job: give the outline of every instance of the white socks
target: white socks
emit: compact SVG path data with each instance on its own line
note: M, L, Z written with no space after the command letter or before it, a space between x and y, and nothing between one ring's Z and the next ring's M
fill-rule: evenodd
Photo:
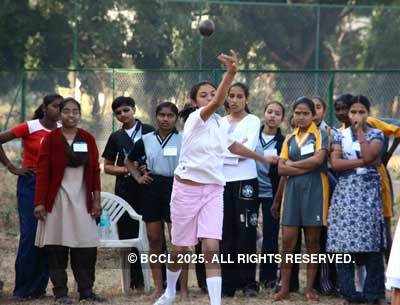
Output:
M221 305L221 292L222 280L221 276L214 276L216 277L211 277L206 279L207 286L211 305Z
M167 268L166 272L167 282L166 294L170 297L175 297L176 293L176 287L177 281L181 272L181 269L175 272L170 270Z

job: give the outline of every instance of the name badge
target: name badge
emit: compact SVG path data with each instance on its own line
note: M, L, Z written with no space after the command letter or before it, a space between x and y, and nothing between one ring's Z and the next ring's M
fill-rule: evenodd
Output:
M178 153L177 148L176 146L167 146L165 147L164 147L163 151L163 155L166 156L177 156Z
M73 151L76 152L88 152L88 150L87 143L82 142L78 142L73 144Z
M224 157L224 161L223 163L227 165L238 165L239 161L239 158L235 157Z
M306 155L313 153L314 153L314 143L311 143L306 145L302 147L301 148L301 156Z
M365 174L367 173L367 169L363 167L358 167L360 168L356 168L356 173L359 175Z
M277 149L275 148L271 149L268 149L264 151L264 156L278 156Z
M354 141L356 142L353 142L352 147L353 150L360 152L361 150L360 143L358 141Z

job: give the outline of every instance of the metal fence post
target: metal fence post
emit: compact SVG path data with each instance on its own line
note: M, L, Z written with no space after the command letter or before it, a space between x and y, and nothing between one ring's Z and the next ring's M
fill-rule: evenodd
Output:
M115 96L115 70L113 67L112 72L112 99L114 102ZM115 130L115 124L114 113L112 113L112 132L116 131Z
M330 79L329 83L327 96L328 104L328 120L330 125L333 125L334 119L334 98L335 78L335 74L334 72L330 72L329 75L330 75Z
M22 71L21 86L21 106L20 117L20 121L23 122L26 120L26 71L24 70Z
M74 0L73 3L74 12L73 21L73 40L72 38L73 44L72 64L72 68L75 70L77 69L78 63L78 12L79 12L78 8L78 4L77 1L79 0Z

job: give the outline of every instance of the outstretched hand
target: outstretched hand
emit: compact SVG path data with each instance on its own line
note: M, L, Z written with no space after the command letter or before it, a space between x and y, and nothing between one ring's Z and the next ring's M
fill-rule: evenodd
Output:
M236 51L230 50L230 55L225 55L227 54L222 53L217 57L220 62L226 67L228 72L231 73L236 73L237 71L238 59Z

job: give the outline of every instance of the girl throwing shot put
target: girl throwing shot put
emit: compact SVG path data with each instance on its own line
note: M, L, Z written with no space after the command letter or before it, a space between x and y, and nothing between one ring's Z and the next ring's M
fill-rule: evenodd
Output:
M221 305L221 278L219 264L213 261L214 255L219 253L219 242L222 236L223 212L223 195L225 180L223 173L223 153L227 148L234 154L266 163L272 162L272 158L261 156L228 138L228 131L221 122L221 117L214 113L224 102L229 87L233 80L237 70L237 57L235 52L231 51L231 55L222 54L218 56L219 61L228 69L216 91L210 83L201 83L194 100L192 97L192 103L197 109L189 115L184 127L181 151L178 165L176 169L171 198L172 244L172 258L174 262L167 267L167 288L163 295L153 305L170 305L174 302L176 291L176 283L181 272L181 268L178 262L179 255L187 252L188 247L196 245L201 238L206 269L207 285L211 305Z

